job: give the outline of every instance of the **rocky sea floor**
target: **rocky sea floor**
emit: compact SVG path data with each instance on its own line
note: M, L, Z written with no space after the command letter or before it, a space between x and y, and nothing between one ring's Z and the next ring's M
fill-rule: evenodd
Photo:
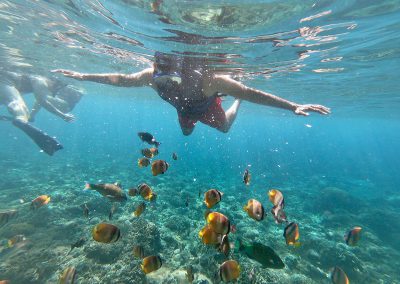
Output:
M301 180L292 185L285 184L278 188L284 194L288 219L299 223L301 247L287 247L283 235L284 225L275 224L269 212L271 205L266 194L269 188L255 182L246 188L239 179L204 171L198 181L193 178L199 175L197 170L186 171L184 175L179 175L172 169L179 160L171 162L171 171L161 176L153 177L148 173L149 169L139 169L133 165L131 172L115 164L91 164L83 170L79 164L56 164L44 169L34 163L15 164L11 161L4 161L3 183L0 193L0 212L10 208L18 210L17 215L0 228L0 280L8 279L13 283L55 283L64 269L71 266L76 267L78 283L188 283L185 277L185 267L193 265L195 278L194 283L217 283L215 276L219 266L228 258L214 248L202 245L197 233L205 225L203 195L198 195L213 187L225 193L222 200L213 210L226 214L237 228L237 232L230 234L230 242L239 237L247 242L256 241L272 247L285 263L285 269L265 269L242 254L231 252L230 258L237 260L242 268L239 283L330 283L328 276L329 269L337 264L347 273L351 283L400 283L398 269L400 262L400 215L398 211L399 197L363 199L351 194L349 189L316 181L316 176ZM144 182L150 185L158 195L157 202L148 205L143 214L136 218L131 215L138 204L143 201L140 197L129 197L127 202L119 205L112 219L108 220L111 203L97 192L82 190L86 181L95 182L99 180L112 183L119 180L125 190ZM103 220L121 228L121 238L116 243L108 244L96 243L91 236L92 228ZM132 255L133 245L143 245L145 255L159 254L164 262L162 268L146 276L140 269L141 261ZM257 222L249 218L242 208L251 197L260 200L268 213L265 220ZM355 226L363 227L362 237L357 247L348 247L343 240L344 233ZM30 201L42 194L50 194L51 200L49 204L34 211L30 210ZM22 246L6 247L7 240L20 233L27 237ZM87 240L84 245L70 251L71 244L83 237ZM89 219L83 216L81 205L86 203L90 210ZM256 277L250 281L249 276L253 269Z

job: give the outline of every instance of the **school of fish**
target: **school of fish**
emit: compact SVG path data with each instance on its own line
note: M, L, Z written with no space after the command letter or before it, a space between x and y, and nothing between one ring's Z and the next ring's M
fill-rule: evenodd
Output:
M218 189L212 188L204 192L205 211L204 216L205 220L204 227L199 231L198 236L203 244L214 248L224 255L225 259L215 271L216 280L225 282L236 281L241 277L241 266L232 254L241 252L249 258L254 260L266 267L280 270L286 266L272 248L260 243L244 243L236 236L235 246L230 240L230 235L236 233L236 227L229 218L230 212L211 211L221 203L225 194ZM143 183L129 189L127 194L118 181L114 183L86 183L84 189L97 192L112 203L109 215L110 222L118 207L117 204L123 204L134 198L140 197L132 216L139 218L152 206L147 206L156 201L157 194L148 183ZM301 247L299 222L288 221L285 211L285 201L283 193L277 189L270 189L266 196L272 205L270 212L276 225L284 224L283 235L285 242L288 246ZM171 164L163 160L151 160L159 154L159 148L160 144L153 135L147 132L139 132L138 136L142 141L155 146L151 148L144 148L140 150L142 157L138 158L138 168L145 168L151 165L151 172L153 176L166 173ZM115 225L110 223L102 222L94 226L91 233L93 241L104 244L111 244L118 241L121 237L121 230ZM148 274L161 268L163 264L162 258L158 255L146 255L142 245L136 244L132 247L132 257L142 260L140 267L144 274ZM242 206L246 215L253 220L255 226L261 222L266 222L268 214L261 202L249 196L248 202ZM356 226L344 233L344 242L349 246L357 246L360 240L362 227ZM342 268L335 266L330 271L329 276L332 283L337 284L346 284L350 283L346 274ZM59 283L71 284L76 282L77 272L75 267L66 267L59 278ZM40 195L31 201L30 210L37 210L49 204L52 198L48 195ZM14 249L28 241L24 235L16 235L8 240L6 249ZM0 213L0 227L11 221L17 214L17 210L11 209ZM187 265L185 276L190 284L195 280L196 276L192 266ZM83 247L88 240L82 237L72 244L68 254L75 248ZM251 174L247 168L243 175L243 182L246 187L250 186ZM85 202L82 206L84 218L90 218L90 208ZM185 207L190 208L190 200L188 194L185 201ZM177 161L178 156L174 151L171 156L172 160ZM254 270L249 277L254 280ZM0 283L9 283L9 280L2 280ZM201 197L201 190L198 195Z

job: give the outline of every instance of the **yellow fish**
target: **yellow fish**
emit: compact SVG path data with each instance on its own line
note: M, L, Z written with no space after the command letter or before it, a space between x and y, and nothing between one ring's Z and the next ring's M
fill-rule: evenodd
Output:
M162 265L162 261L160 257L158 256L148 256L143 259L141 266L141 268L145 274L158 270Z
M31 203L31 209L35 210L43 206L48 204L50 202L51 198L47 195L42 195L34 199Z
M153 192L151 188L146 183L142 183L137 187L138 191L139 194L146 200L151 200L153 197Z
M163 174L168 170L169 164L165 161L161 160L157 160L152 163L152 172L153 176L157 176L159 174Z
M139 204L134 212L134 216L137 217L138 217L142 214L146 207L146 204L143 202Z
M144 148L146 149L142 149L141 152L143 156L149 159L153 158L153 154L150 150L149 148Z
M350 246L354 246L357 245L357 244L360 239L361 232L362 228L360 227L355 227L347 233L344 237L346 244Z
M140 168L149 166L150 164L150 160L147 158L146 157L138 159L138 165Z
M222 200L223 193L215 189L211 189L204 193L204 203L206 204L207 208L211 208Z
M159 154L159 152L158 148L154 147L153 147L149 149L153 156L153 157Z
M271 189L268 193L269 199L275 207L276 206L280 206L283 210L284 206L284 200L283 195L280 191L275 189Z
M250 199L247 204L247 205L243 207L244 211L247 212L248 216L252 218L257 221L260 221L264 219L265 214L264 209L261 203L258 201L254 199Z
M350 283L348 278L346 274L340 267L336 266L333 268L332 268L330 276L331 279L333 284L348 284Z
M227 260L229 261L225 261L220 267L219 270L219 274L221 278L221 280L225 282L234 281L238 279L240 275L240 266L237 261L233 260Z
M144 250L142 246L137 245L133 247L133 254L135 257L142 258L144 257Z
M216 233L224 235L228 234L230 231L230 222L228 218L224 215L218 212L212 212L208 214L207 218L207 222L209 225Z
M199 233L199 238L201 238L202 242L207 245L213 245L220 244L222 239L222 234L219 234L214 231L211 227L212 226L206 225Z
M287 245L292 245L296 247L300 246L300 243L296 241L298 241L300 235L299 234L299 227L297 223L293 222L292 222L286 226L284 230L284 235L286 242Z
M120 237L120 232L119 228L114 225L106 223L100 223L93 228L92 232L92 236L95 241L103 243L110 243L118 241Z
M58 283L59 284L74 284L76 279L76 271L75 267L67 267L60 276Z

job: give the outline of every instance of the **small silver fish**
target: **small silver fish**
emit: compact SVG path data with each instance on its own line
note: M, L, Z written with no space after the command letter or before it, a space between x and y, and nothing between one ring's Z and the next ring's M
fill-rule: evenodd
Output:
M75 248L77 248L81 247L85 244L86 240L86 239L82 237L83 238L81 238L77 241L75 243L71 244L71 248L68 254Z
M255 268L253 267L250 271L248 275L249 281L250 284L254 284L256 283L256 279Z
M243 175L243 183L248 186L250 184L251 176L251 175L248 169L246 169Z
M89 218L89 209L86 203L85 202L82 206L83 212L83 214L85 218Z
M190 284L191 283L194 281L194 274L192 265L189 265L186 269L186 275L185 273L186 278Z
M115 211L116 211L117 205L116 207L116 203L113 203L109 213L109 220L111 220Z
M17 235L8 240L8 243L7 244L9 248L13 247L19 243L25 241L26 239L24 235L20 234L21 235Z
M144 251L143 246L137 245L133 247L133 254L134 256L139 258L142 259L144 258Z

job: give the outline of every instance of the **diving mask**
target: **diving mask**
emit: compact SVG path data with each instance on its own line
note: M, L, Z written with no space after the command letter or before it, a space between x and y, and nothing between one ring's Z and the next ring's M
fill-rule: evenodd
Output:
M153 77L154 81L158 84L163 84L161 85L168 84L176 84L180 85L182 83L182 79L179 73L178 72L175 72L171 73L155 73Z

